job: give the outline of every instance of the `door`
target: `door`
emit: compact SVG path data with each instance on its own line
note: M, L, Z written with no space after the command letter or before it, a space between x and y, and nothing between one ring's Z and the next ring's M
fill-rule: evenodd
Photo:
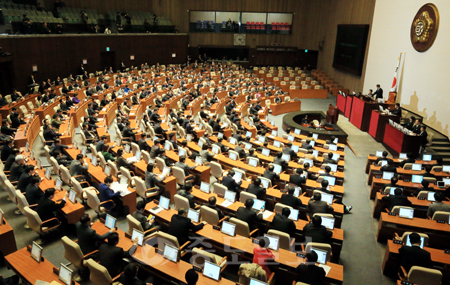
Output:
M114 51L110 51L108 52L101 52L101 69L99 70L104 70L105 68L108 70L112 67L115 73L116 69L115 53Z

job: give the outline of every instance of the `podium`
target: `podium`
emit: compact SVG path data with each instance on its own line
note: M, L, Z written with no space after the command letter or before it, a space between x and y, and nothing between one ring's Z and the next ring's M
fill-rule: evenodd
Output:
M356 96L350 95L346 95L346 99L345 108L344 116L350 119L352 107L353 99Z
M382 142L384 135L386 124L388 124L390 119L397 123L399 123L400 119L400 116L383 114L380 110L372 110L369 129L368 133L378 142Z
M330 104L327 113L326 118L326 122L329 124L336 124L338 120L339 116L339 112L338 108Z
M402 132L396 128L386 123L383 139L383 145L390 151L393 156L397 156L401 153L407 153L409 152L413 154L413 157L417 157L419 152L422 139L422 137L413 135L407 135Z
M386 109L394 104L390 103L378 103L374 101L369 97L365 96L360 96L358 97L354 96L351 111L350 122L358 128L363 131L367 132L369 129L372 110L377 109L381 106Z
M337 101L336 106L339 110L340 111L344 114L345 114L346 105L347 97L342 95L343 94L338 93L337 96Z

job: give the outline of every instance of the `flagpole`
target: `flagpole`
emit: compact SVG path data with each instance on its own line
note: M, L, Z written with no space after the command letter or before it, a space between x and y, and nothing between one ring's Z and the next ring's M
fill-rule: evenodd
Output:
M395 70L394 75L392 86L390 92L396 92L397 90L397 74L401 59L402 53L400 53L400 56L398 58L398 62Z

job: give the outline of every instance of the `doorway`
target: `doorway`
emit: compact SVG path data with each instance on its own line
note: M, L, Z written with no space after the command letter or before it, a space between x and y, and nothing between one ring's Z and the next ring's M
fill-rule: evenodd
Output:
M115 57L116 55L114 51L110 51L108 52L101 52L101 70L104 70L105 68L108 70L109 70L111 66L115 72L116 70L116 62Z

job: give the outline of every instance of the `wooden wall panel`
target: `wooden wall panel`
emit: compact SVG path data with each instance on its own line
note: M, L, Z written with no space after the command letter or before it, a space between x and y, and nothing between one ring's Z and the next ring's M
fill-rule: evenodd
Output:
M54 79L58 76L67 76L71 74L79 74L79 67L83 59L87 59L86 69L91 72L103 69L101 62L100 53L106 51L106 46L116 53L116 68L122 59L127 66L134 65L136 66L146 62L153 65L158 62L162 64L179 63L184 63L187 56L188 35L179 34L172 35L134 35L90 36L79 36L75 35L35 37L17 37L12 36L1 38L0 43L4 50L12 52L13 68L15 77L14 86L23 92L26 88L28 78L32 73L32 65L36 64L39 70L34 73L35 78L39 80ZM130 55L134 55L136 60L130 61ZM177 54L175 58L171 57L173 53Z
M151 12L153 7L153 0L133 0L129 1L123 0L68 0L64 1L67 7L81 8L94 9L102 13L107 12L112 10L117 11L127 10L130 11L147 11ZM44 7L49 10L54 10L54 0L41 0L37 2L43 3Z

